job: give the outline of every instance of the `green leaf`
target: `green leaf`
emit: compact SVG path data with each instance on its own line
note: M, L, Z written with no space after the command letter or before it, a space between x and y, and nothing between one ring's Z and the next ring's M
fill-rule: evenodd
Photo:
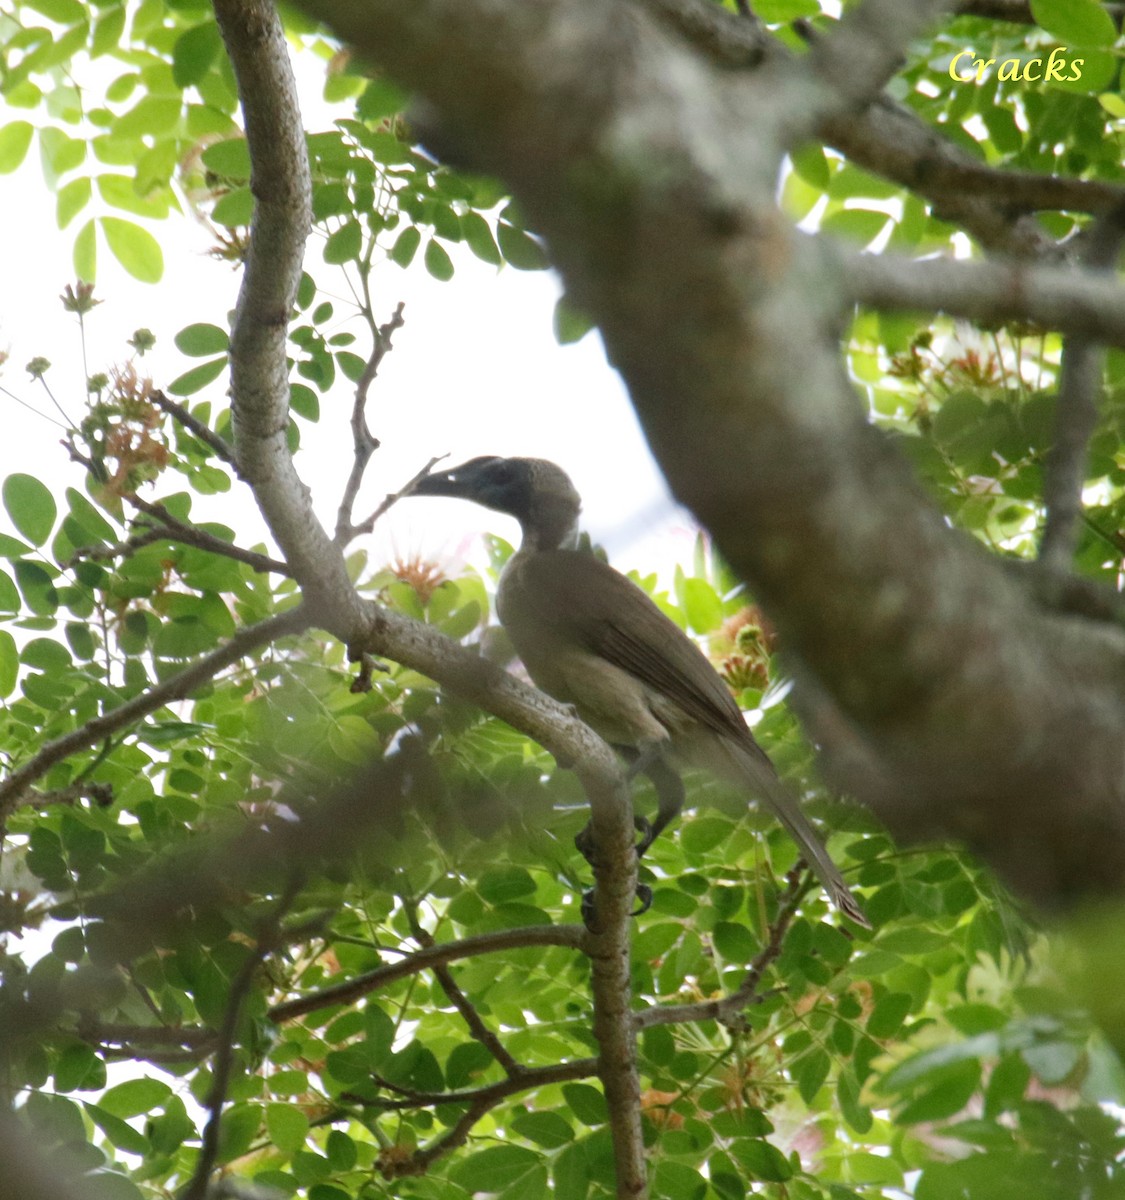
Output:
M492 265L499 266L503 260L490 226L485 218L474 210L461 215L461 233L463 239L478 258Z
M320 420L319 399L314 391L303 384L293 382L290 386L290 406L297 415L314 422Z
M215 354L224 354L229 346L229 337L226 331L215 325L204 323L197 323L185 327L176 334L174 340L175 345L183 354L193 357L202 357Z
M696 577L688 577L683 580L681 591L681 603L689 625L693 631L699 634L711 633L721 625L723 618L723 608L721 600L712 586L707 580Z
M172 59L173 79L179 87L184 88L198 83L203 79L218 56L222 45L221 36L216 22L208 21L187 30L179 36L173 48Z
M806 1105L811 1105L816 1094L826 1081L830 1070L831 1060L827 1052L816 1047L802 1057L797 1074L798 1091Z
M879 1039L890 1038L897 1033L913 1004L913 998L909 993L893 992L885 995L876 1003L867 1021L867 1031L870 1036Z
M251 170L249 153L245 137L237 136L215 143L204 150L201 156L202 164L216 174L227 179L239 181L249 181Z
M49 538L57 517L57 507L49 489L36 477L19 473L8 476L2 487L3 503L17 531L35 546L43 546Z
M11 577L5 572L0 569L0 611L15 613L19 611L20 605L19 594Z
M1112 19L1098 0L1031 0L1031 12L1036 23L1065 44L1085 46L1111 46L1116 38L1116 31Z
M547 1149L555 1149L574 1141L574 1128L557 1112L540 1111L521 1114L512 1123L512 1128L521 1136Z
M86 14L82 4L77 0L24 0L26 8L41 14L59 25L72 25L83 20Z
M114 1146L129 1153L145 1155L151 1152L151 1144L145 1136L131 1127L126 1122L103 1107L87 1102L84 1107L93 1122Z
M229 228L234 228L249 225L253 215L255 201L249 186L233 187L226 195L221 197L213 207L211 215L215 222Z
M92 217L79 232L75 239L72 256L75 273L79 281L93 283L96 278L96 250L95 221Z
M540 243L527 232L501 220L497 225L497 241L504 260L519 270L544 270L548 264L545 253Z
M387 79L380 77L368 81L365 89L356 106L357 115L366 121L379 121L403 111L407 103L408 95Z
M572 1083L563 1086L562 1091L567 1104L577 1118L589 1127L604 1124L608 1115L604 1095L599 1089L589 1084Z
M62 175L80 165L86 158L86 141L71 137L58 128L46 127L39 130L40 149L44 172L50 185L55 186Z
M968 1103L979 1087L981 1079L981 1065L978 1059L969 1059L946 1069L940 1082L925 1090L906 1105L898 1114L897 1119L900 1124L906 1125L946 1119L960 1112Z
M167 1100L172 1094L171 1088L162 1081L147 1077L129 1080L109 1089L100 1097L99 1107L114 1116L125 1119L150 1112L153 1108Z
M106 217L98 219L111 251L125 270L140 282L158 283L163 273L163 255L159 243L151 233L132 222L116 217Z
M437 240L431 238L427 244L424 256L424 263L430 275L439 281L446 282L454 276L454 267L450 256Z
M793 1176L793 1168L783 1153L769 1142L763 1139L739 1139L733 1140L730 1146L730 1152L742 1165L753 1179L770 1182L784 1182Z
M284 1153L291 1154L303 1146L309 1130L309 1120L296 1106L280 1103L271 1103L266 1106L266 1129L272 1143Z
M553 328L557 342L562 346L578 342L594 327L594 323L585 312L578 308L564 294L556 303L553 320Z
M227 358L224 356L199 365L180 375L168 385L167 391L173 395L188 396L200 390L222 374L227 365Z
M26 121L14 121L0 128L0 175L14 172L22 163L28 151L34 127Z
M56 197L56 219L59 229L64 228L90 201L92 194L91 180L87 177L79 177L62 186L58 191Z
M837 211L826 216L821 223L822 230L832 235L850 240L862 245L866 245L873 241L883 230L890 217L885 213L866 209L850 208Z
M860 1102L860 1089L853 1070L850 1066L839 1073L836 1094L841 1113L849 1126L858 1133L865 1134L871 1129L873 1122L871 1110Z
M359 222L353 219L345 223L341 228L334 231L328 238L323 251L324 262L331 264L342 264L346 262L358 260L362 249L362 229Z
M409 226L400 233L390 251L389 258L402 268L410 265L421 241L420 231L415 226Z
M539 1156L526 1148L514 1146L495 1146L477 1152L455 1164L449 1172L453 1181L470 1192L494 1193L514 1183L540 1166Z

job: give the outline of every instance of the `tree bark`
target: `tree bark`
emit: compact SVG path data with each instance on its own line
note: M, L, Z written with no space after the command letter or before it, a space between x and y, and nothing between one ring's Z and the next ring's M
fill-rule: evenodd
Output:
M423 133L439 154L501 175L545 237L571 296L598 321L611 360L624 377L655 455L676 494L712 533L723 553L762 598L795 665L797 699L833 783L869 803L903 839L957 838L972 845L1021 892L1045 905L1121 888L1125 872L1125 634L1119 626L1048 607L1034 587L945 523L889 440L874 429L844 370L837 340L850 295L833 246L795 232L773 203L783 152L793 140L857 100L825 89L834 47L820 51L820 76L795 59L736 69L711 61L647 5L626 0L304 0L303 5L420 95ZM908 36L926 5L879 6L890 38Z

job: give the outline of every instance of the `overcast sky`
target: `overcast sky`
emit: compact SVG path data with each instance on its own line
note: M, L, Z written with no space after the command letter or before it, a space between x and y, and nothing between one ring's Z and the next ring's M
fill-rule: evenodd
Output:
M553 457L571 474L584 499L584 523L621 568L667 569L673 561L688 561L694 535L684 514L677 512L648 453L617 375L607 364L596 333L571 347L557 347L550 326L559 284L550 273L495 269L453 245L456 277L447 284L431 280L420 260L406 272L389 262L376 268L373 291L380 321L403 299L406 320L371 392L368 421L383 445L372 461L356 514L366 513L434 455L449 452L451 464L483 452ZM96 209L93 205L61 233L55 226L54 203L42 180L35 141L21 170L0 178L0 203L9 232L0 251L0 349L9 352L0 385L40 411L40 417L2 394L6 436L0 440L0 477L19 470L82 487L79 474L59 446L58 412L23 367L34 356L44 356L54 364L46 379L71 419L82 419L83 373L76 318L64 312L57 297L72 279L71 250L74 233ZM99 245L97 295L105 301L87 318L89 370L100 371L128 357L127 340L139 325L152 329L158 345L139 365L161 387L192 365L172 345L175 331L196 320L222 324L235 299L240 274L208 256L209 235L189 217L149 225L165 250L165 277L157 287L135 283ZM502 517L449 500L415 500L388 513L371 547L376 562L394 552L465 553L470 534L488 527L512 539L516 529ZM340 385L322 401L319 426L302 423L304 448L297 465L313 493L320 517L331 526L350 459L350 391ZM213 505L197 499L195 514L261 533L251 506L236 490ZM320 241L309 242L308 260L318 281L331 288L334 271L319 264ZM336 306L337 329L363 330L343 301ZM191 399L223 402L225 376ZM36 115L0 110L0 122ZM158 485L166 491L179 485L170 475Z

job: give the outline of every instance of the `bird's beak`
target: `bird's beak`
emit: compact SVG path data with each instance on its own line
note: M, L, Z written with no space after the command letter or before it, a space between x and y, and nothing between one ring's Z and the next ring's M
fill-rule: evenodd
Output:
M442 496L463 498L468 492L464 481L460 481L453 478L454 471L444 471L429 474L418 481L410 491L410 495L429 496Z
M431 496L440 496L469 499L475 499L479 488L481 461L472 460L443 471L433 472L422 478L411 491L412 495Z

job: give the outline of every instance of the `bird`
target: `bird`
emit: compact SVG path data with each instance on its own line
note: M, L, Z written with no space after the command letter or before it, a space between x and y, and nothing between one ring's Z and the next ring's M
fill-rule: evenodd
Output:
M517 519L522 541L501 572L496 598L497 614L529 676L541 690L568 706L627 759L630 777L647 774L656 789L659 810L653 823L637 817L640 855L678 814L686 800L679 765L699 765L745 788L763 801L789 833L837 910L865 927L868 921L816 831L754 737L728 687L696 643L665 614L644 591L596 555L576 548L581 499L568 475L556 463L540 458L480 456L448 469L427 474L411 489L411 495L462 498ZM591 862L594 851L589 826L575 841Z

